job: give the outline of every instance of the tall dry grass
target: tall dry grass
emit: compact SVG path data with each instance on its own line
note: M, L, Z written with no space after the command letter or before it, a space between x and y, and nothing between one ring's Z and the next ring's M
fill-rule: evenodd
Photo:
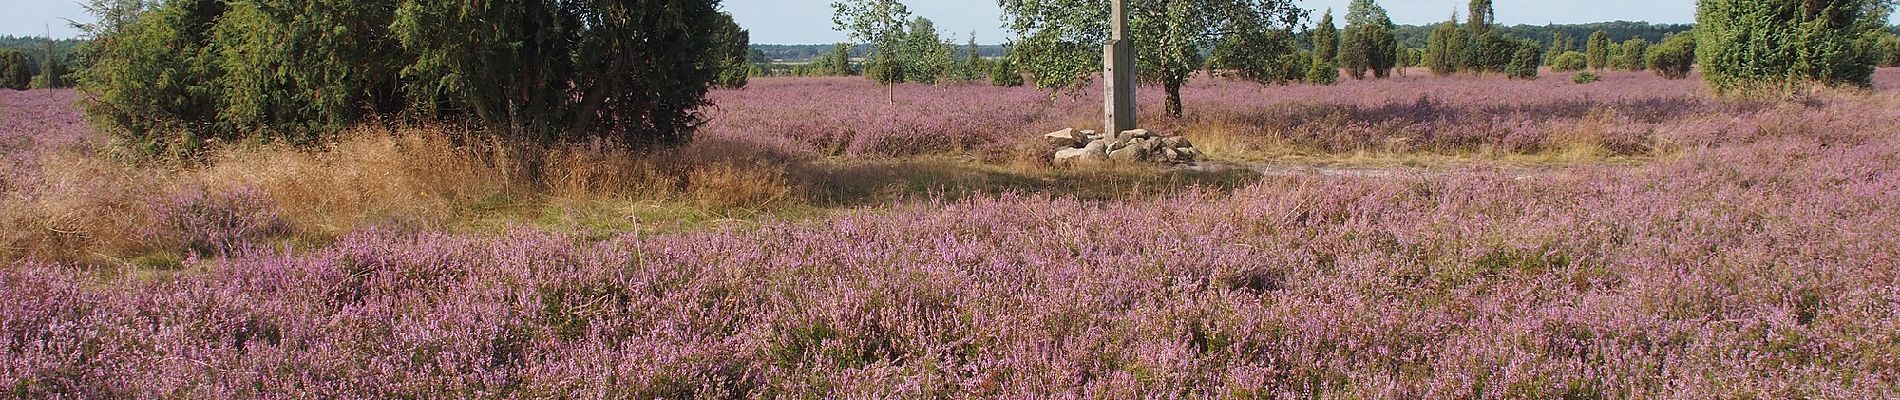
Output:
M806 192L788 171L795 159L746 144L705 141L680 148L637 153L606 144L543 146L508 143L489 136L432 128L394 130L363 129L345 133L332 145L317 149L265 144L222 146L201 160L187 163L149 160L127 161L76 151L51 152L38 163L39 183L0 192L0 257L90 263L123 263L142 255L180 251L173 238L196 233L167 232L162 216L220 211L172 209L211 207L195 199L255 195L268 204L284 226L273 233L281 241L319 243L349 232L370 228L406 230L448 229L461 222L515 212L531 215L546 206L616 202L680 203L717 213L737 209L767 210L804 204Z

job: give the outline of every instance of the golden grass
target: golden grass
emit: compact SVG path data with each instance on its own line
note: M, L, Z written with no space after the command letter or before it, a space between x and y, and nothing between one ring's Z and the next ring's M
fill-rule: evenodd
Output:
M680 148L634 153L609 145L536 146L506 143L485 136L439 129L361 130L343 133L333 145L315 149L266 144L221 146L199 161L123 161L96 154L59 153L44 160L43 186L0 192L0 256L150 269L146 264L176 267L187 254L174 243L151 239L153 229L167 229L157 216L168 200L186 192L260 194L285 227L273 243L318 246L347 233L370 228L462 232L501 232L523 226L572 232L601 239L625 232L672 232L785 217L804 217L834 209L876 207L920 199L952 199L1012 192L1046 194L1098 200L1118 200L1172 193L1191 187L1231 189L1253 182L1259 176L1243 170L1196 172L1143 166L1051 167L1042 149L1026 147L1007 160L989 161L963 156L929 156L887 159L821 158L787 155L755 144L708 139Z
M157 174L108 160L101 156L74 152L59 152L44 156L41 177L43 181L32 191L12 191L1 193L0 202L0 258L9 259L31 258L64 261L105 258L112 255L136 252L143 246L144 228L149 225L147 195L169 185L162 173Z

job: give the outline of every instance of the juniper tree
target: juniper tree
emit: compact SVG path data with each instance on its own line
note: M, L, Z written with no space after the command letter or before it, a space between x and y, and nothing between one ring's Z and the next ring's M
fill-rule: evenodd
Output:
M1611 43L1607 33L1600 30L1593 33L1589 38L1586 48L1586 52L1588 68L1593 69L1603 69L1608 67L1610 60L1611 51L1610 47Z
M1316 61L1324 61L1330 64L1337 63L1337 53L1339 49L1339 33L1334 22L1331 9L1327 9L1320 20L1314 27L1310 33L1313 49L1313 56Z
M1388 77L1395 65L1398 47L1393 25L1385 9L1379 6L1372 0L1353 0L1348 9L1347 18L1347 26L1342 34L1339 57L1340 64L1353 79L1363 79L1369 69L1377 79Z
M1516 79L1533 80L1537 78L1541 52L1534 42L1526 41L1518 41L1515 46L1516 51L1504 69L1506 76L1510 79Z
M1703 77L1716 92L1728 94L1769 89L1785 91L1808 83L1868 87L1878 59L1874 44L1875 35L1883 31L1894 3L1890 0L1699 0L1698 5L1696 35L1697 62L1702 66Z
M1622 43L1620 49L1621 53L1616 63L1622 69L1634 71L1641 71L1647 69L1647 55L1649 47L1649 43L1645 40L1641 38L1633 38Z
M1647 65L1659 75L1667 79L1686 79L1696 59L1696 43L1694 34L1685 32L1667 36L1664 40L1648 51L1647 58Z
M1550 42L1544 57L1547 63L1554 60L1560 55L1570 50L1568 47L1568 40L1561 31L1552 29Z
M843 76L855 75L856 73L851 65L851 54L852 45L848 43L836 43L834 47L833 51L830 57L833 69L828 75Z
M1495 18L1493 4L1493 0L1470 0L1468 7L1468 16L1469 20L1466 25L1473 37L1479 37L1490 32L1492 26L1495 22Z
M902 72L901 81L935 84L942 81L947 77L954 62L951 47L943 41L932 20L924 17L915 17L909 24L903 39L894 58Z
M536 141L605 140L629 146L684 142L702 120L697 110L719 75L733 68L733 54L744 54L729 14L718 12L718 0L680 0L630 3L613 0L495 0L476 3L421 0L347 1L291 0L172 0L160 2L97 0L88 5L99 21L81 25L91 39L86 68L79 72L80 83L94 99L87 110L129 143L155 154L189 155L208 139L314 143L352 125L387 120L467 122L513 138Z
M1327 9L1320 20L1312 29L1309 35L1313 49L1308 60L1308 65L1303 80L1310 84L1321 85L1331 85L1337 82L1339 75L1337 57L1337 53L1339 49L1339 33L1335 25L1331 9Z
M1425 65L1430 68L1434 75L1444 76L1456 73L1460 64L1461 52L1463 39L1454 14L1452 19L1440 24L1433 29L1429 37L1425 57Z
M28 89L33 77L31 61L25 54L14 50L0 50L0 88L19 90Z

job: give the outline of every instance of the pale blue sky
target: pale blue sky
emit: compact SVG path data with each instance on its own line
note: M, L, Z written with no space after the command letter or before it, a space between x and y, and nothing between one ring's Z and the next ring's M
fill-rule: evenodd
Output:
M1576 23L1621 20L1678 23L1692 22L1695 0L1497 0L1495 6L1499 22L1506 24ZM735 15L743 26L751 31L754 42L776 44L811 44L843 41L846 35L832 30L830 0L724 0L724 8ZM933 19L941 30L953 33L961 40L974 32L983 43L999 43L1008 36L1000 26L997 6L994 0L905 0L915 14ZM77 35L61 17L84 21L90 17L75 0L0 0L0 35L43 35L49 23L55 36L66 37ZM1445 20L1454 9L1462 11L1468 0L1385 0L1380 3L1388 9L1395 22L1403 24L1423 24ZM1298 0L1303 7L1315 10L1330 8L1342 13L1349 0Z

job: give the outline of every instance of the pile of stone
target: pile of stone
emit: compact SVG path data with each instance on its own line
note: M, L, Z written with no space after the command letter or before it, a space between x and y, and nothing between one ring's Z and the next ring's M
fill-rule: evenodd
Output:
M1179 136L1161 136L1143 129L1124 131L1114 135L1109 135L1086 130L1065 129L1044 135L1045 139L1052 145L1061 147L1054 155L1054 162L1059 165L1066 164L1124 162L1150 162L1168 164L1191 164L1204 157L1186 138Z

